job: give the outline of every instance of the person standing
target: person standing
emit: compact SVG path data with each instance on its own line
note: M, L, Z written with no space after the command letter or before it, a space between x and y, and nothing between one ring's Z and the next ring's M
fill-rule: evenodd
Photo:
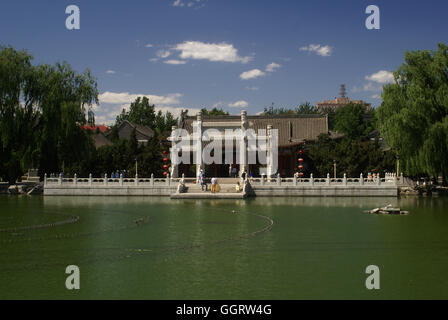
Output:
M205 191L207 191L207 187L205 181L205 177L202 169L201 168L199 175L199 184L201 185L201 189L203 192L205 187Z
M216 184L217 180L214 176L211 180L211 192L214 193L216 192Z
M234 167L232 169L232 174L233 178L236 178L237 176L237 169L238 168Z

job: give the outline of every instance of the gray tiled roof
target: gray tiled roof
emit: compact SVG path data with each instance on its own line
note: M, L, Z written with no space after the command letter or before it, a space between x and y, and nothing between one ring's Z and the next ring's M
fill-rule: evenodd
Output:
M286 147L296 145L304 141L315 140L321 133L328 133L328 119L326 115L289 115L267 116L263 116L247 116L248 126L256 131L260 129L266 129L268 125L272 125L274 129L279 129L279 146ZM229 128L235 128L239 126L241 122L241 116L202 116L202 120L203 124L216 122L220 125L225 122L229 124ZM192 124L196 119L195 115L184 118L184 122L180 123L180 127L185 129L190 133L192 133Z

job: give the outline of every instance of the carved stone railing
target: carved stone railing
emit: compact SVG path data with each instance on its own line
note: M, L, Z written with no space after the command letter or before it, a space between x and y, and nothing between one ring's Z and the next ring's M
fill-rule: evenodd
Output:
M390 177L384 178L364 178L362 174L358 177L354 178L347 178L346 174L341 178L331 178L328 173L326 178L314 178L312 174L309 178L300 178L296 175L291 178L283 178L279 176L271 178L264 177L256 178L249 178L250 182L253 186L362 186L366 187L370 186L375 187L383 185L390 186L397 186L397 179L390 179Z
M100 186L102 187L107 186L115 186L119 187L128 186L170 186L175 183L181 179L174 179L170 178L169 173L166 178L155 178L153 174L149 178L139 177L137 175L134 177L127 177L111 178L106 175L103 177L94 177L90 174L88 178L78 178L76 174L72 177L63 177L60 175L55 178L49 178L45 173L44 180L44 186L57 186L55 185L64 186L87 186L91 187Z

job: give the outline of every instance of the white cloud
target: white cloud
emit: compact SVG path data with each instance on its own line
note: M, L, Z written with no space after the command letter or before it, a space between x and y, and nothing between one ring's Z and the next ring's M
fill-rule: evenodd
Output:
M367 80L376 82L382 84L390 83L394 81L394 78L393 73L385 70L381 70L371 75L368 75L364 78Z
M156 56L160 58L166 58L172 54L169 51L165 50L159 50L158 52L157 50Z
M177 117L182 109L175 106L180 104L179 100L182 95L183 94L177 93L170 94L163 96L148 94L133 94L126 92L117 93L115 92L105 92L99 95L99 99L100 105L93 104L91 108L95 113L96 123L113 124L117 115L121 113L123 109L128 111L131 103L138 97L144 96L148 98L150 103L155 105L155 111L162 110L162 112L169 111ZM192 115L200 110L198 109L189 109Z
M240 74L240 78L243 80L253 79L259 77L264 76L265 74L264 72L258 69L253 69L248 71L247 71Z
M108 70L107 69L106 74L114 74L117 73L113 70Z
M364 84L363 89L363 91L382 91L382 86L377 86L371 82Z
M247 102L243 100L239 100L241 101L237 101L233 103L228 104L229 107L240 108L244 108L248 106L248 102Z
M186 41L176 45L173 48L173 50L181 51L179 57L182 59L186 59L207 60L215 62L217 61L228 62L236 62L247 63L253 58L249 56L244 57L240 57L236 48L231 44L223 42L219 43L206 43L198 41Z
M183 0L175 0L172 4L172 6L177 7L185 7L185 6L190 8L193 7L197 9L202 8L205 4L206 0L191 0L187 2Z
M166 63L164 64L179 65L186 64L186 61L182 60L167 60L162 62Z
M138 97L142 97L144 96L148 98L150 103L157 105L169 105L176 104L180 103L179 98L183 95L179 93L169 94L166 96L162 96L147 94L131 94L127 92L118 93L110 92L106 91L98 96L100 103L121 104L131 103Z
M281 65L273 62L269 64L266 67L265 71L268 72L273 72L277 69L281 67Z
M173 4L171 4L175 7L182 7L184 6L184 2L183 4L182 0L175 0Z
M148 44L145 45L146 49L147 48L153 47L153 45L148 43Z
M221 107L225 105L225 102L224 102L221 101L217 102L212 105L212 108L216 108Z
M373 99L382 99L380 94L375 94L370 97Z
M313 52L320 56L331 56L333 49L333 48L327 45L313 44L309 44L311 45L305 46L300 48L300 52L301 51Z

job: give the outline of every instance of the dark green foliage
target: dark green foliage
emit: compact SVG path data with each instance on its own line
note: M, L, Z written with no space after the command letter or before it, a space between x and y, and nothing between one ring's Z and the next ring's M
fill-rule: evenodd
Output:
M318 114L318 112L315 106L312 105L308 102L306 102L301 104L297 107L293 109L280 107L282 108L274 108L274 104L273 104L268 108L265 107L264 110L263 115L271 116L287 114L299 114L303 115L310 114Z
M295 110L296 114L300 114L304 115L309 114L318 114L318 112L315 106L311 105L309 102L307 102L300 104Z
M127 120L133 123L147 126L153 129L156 117L155 112L155 106L149 104L149 99L146 97L138 97L135 101L130 104L129 112L123 109L121 114L116 117L116 125L119 125L122 121Z
M374 130L374 124L372 120L373 118L369 113L373 112L366 113L366 109L365 106L358 104L348 104L348 105L338 108L335 113L333 118L334 124L333 128L337 131L344 134L348 137L352 139L360 138L361 139L365 139L370 132Z
M402 166L405 173L412 176L421 174L435 176L442 175L445 179L448 175L448 53L448 47L441 43L435 51L426 50L422 51L406 52L404 56L405 61L399 69L394 73L395 83L383 86L383 102L377 111L379 130L402 160Z
M394 171L395 162L395 158L392 152L388 151L382 151L377 140L373 141L357 139L353 140L347 137L341 140L334 140L330 138L328 134L323 134L319 136L317 143L310 148L309 155L313 162L316 171L315 176L325 177L329 173L333 178L333 160L336 160L337 170L338 177L342 177L344 173L351 177L356 177L363 173L365 177L368 172L380 173L382 176L386 171L390 172Z
M126 177L135 177L135 165L137 159L138 173L139 177L149 177L152 173L156 176L161 176L162 170L162 152L159 139L155 137L150 140L147 145L138 145L134 134L134 138L129 140L119 140L110 146L103 146L96 151L96 162L93 170L92 171L95 176L102 176L106 173L110 176L112 172L126 170Z
M168 111L164 114L163 114L161 110L159 110L155 118L154 129L157 134L161 135L168 131L172 132L171 131L172 126L178 125L177 124L177 118L174 118L173 114Z
M202 115L208 116L225 115L229 115L229 113L221 109L217 109L215 106L213 109L209 110L202 108L201 111Z
M0 129L1 135L0 160L3 165L0 170L0 174L4 180L14 182L28 167L39 167L41 172L59 172L64 164L68 169L76 163L76 168L83 168L82 162L87 163L92 146L86 132L82 131L79 125L85 123L85 106L97 102L97 86L89 70L82 74L78 74L66 63L58 63L53 66L47 65L31 65L32 56L25 51L17 51L10 47L3 47L0 51Z
M374 172L383 175L385 171L391 172L394 171L395 159L393 152L382 150L377 137L372 142L368 135L373 132L375 128L375 123L374 110L366 110L365 106L357 104L349 104L339 108L334 112L332 112L332 123L333 129L340 133L345 134L341 139L334 140L327 134L320 135L316 144L311 147L309 155L319 176L326 176L327 172L333 177L333 160L336 160L337 172L338 177L342 177L344 173L351 177L358 177L362 172L365 176L369 172Z
M158 134L162 134L167 131L172 129L170 128L177 124L177 119L168 111L164 114L160 109L156 115L155 109L155 105L150 105L147 97L137 97L135 101L131 103L129 111L123 109L121 114L116 117L116 122L114 127L119 126L125 119L135 124L147 126L154 130Z

